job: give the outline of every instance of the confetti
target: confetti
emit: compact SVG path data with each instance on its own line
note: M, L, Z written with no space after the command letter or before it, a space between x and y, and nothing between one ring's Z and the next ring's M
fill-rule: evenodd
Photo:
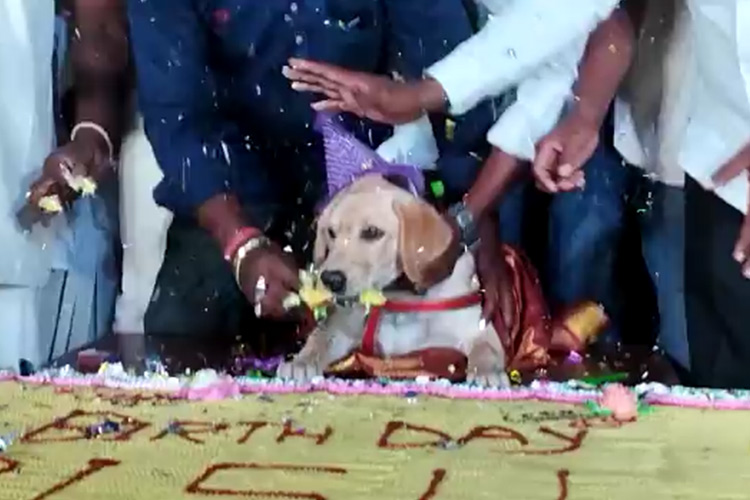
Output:
M86 438L91 439L97 438L102 435L118 432L120 429L120 425L116 422L109 420L105 420L104 422L87 427L85 431Z

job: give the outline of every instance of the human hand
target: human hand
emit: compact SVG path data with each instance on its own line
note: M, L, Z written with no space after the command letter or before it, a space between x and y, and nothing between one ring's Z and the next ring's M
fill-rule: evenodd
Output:
M27 204L38 209L42 199L49 196L57 196L64 207L68 205L80 196L93 194L96 188L96 182L102 179L114 169L108 145L98 133L87 134L88 130L81 130L75 139L62 146L50 154L45 161L42 170L42 174L32 183L27 199Z
M290 294L295 293L299 290L300 285L298 272L291 257L273 244L259 246L249 251L239 264L238 283L249 302L254 305L257 316L279 319L287 317L288 312L284 305L284 301Z
M599 124L594 120L589 119L575 111L563 119L561 123L539 142L533 166L533 172L536 184L540 190L551 193L570 191L581 188L585 185L585 177L582 168L591 157L598 144L599 138Z
M442 88L436 81L427 79L412 83L399 82L383 76L353 71L337 66L325 63L293 58L283 70L284 75L293 82L292 88L301 92L314 92L324 95L326 99L314 103L313 108L318 111L328 111L347 112L379 122L396 125L412 122L428 111L435 111L441 108L445 101Z
M714 173L712 177L713 189L723 186L744 172L750 172L750 143ZM750 206L749 206L742 223L737 241L734 248L733 257L741 266L743 275L750 280Z

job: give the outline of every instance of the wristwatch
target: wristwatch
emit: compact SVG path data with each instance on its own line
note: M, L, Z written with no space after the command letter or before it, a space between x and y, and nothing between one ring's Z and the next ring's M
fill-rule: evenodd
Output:
M478 228L473 215L464 202L460 202L451 206L448 210L448 214L454 219L458 228L459 228L461 243L471 249L479 242Z

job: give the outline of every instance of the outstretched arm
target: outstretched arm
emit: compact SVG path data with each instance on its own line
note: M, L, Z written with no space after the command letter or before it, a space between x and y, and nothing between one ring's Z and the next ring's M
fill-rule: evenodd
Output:
M633 29L628 16L624 11L616 10L609 19L599 25L589 38L579 69L578 79L573 88L576 99L570 115L585 118L596 135L611 103L630 64L633 44ZM534 159L519 151L508 152L496 147L480 173L478 180L467 196L466 203L471 212L478 216L486 212L508 188L521 172L521 164L516 154L527 160ZM565 101L566 92L560 92L559 81L568 85L574 82L565 79L575 75L552 67L549 74L548 89L541 86L542 81L532 79L528 84L528 104L520 107L531 118L538 118L537 127L527 135L537 140L553 126L553 122L544 123L545 116L529 114L535 102L543 102L538 94L549 90L551 107L558 106L557 114ZM536 153L536 163L548 153L541 147ZM503 142L510 132L497 136L497 145L504 146ZM530 150L534 154L533 141ZM502 118L497 127L503 124Z

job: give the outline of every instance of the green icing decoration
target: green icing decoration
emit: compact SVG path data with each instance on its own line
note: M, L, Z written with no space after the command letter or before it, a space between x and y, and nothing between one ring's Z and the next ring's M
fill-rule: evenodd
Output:
M595 416L608 416L612 414L611 410L606 409L601 407L597 402L590 400L585 403L585 407Z
M628 379L629 375L623 372L616 373L605 375L593 377L585 377L579 380L588 384L597 386L609 383L620 382Z

